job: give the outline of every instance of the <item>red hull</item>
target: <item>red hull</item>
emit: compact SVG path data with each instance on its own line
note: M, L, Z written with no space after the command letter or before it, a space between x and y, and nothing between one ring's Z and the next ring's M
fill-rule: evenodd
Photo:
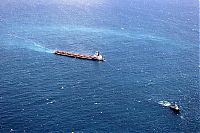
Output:
M97 60L98 62L98 58L96 56L90 55L86 55L74 53L63 51L58 50L54 52L54 54L62 56L66 56L76 58L82 59L93 60Z

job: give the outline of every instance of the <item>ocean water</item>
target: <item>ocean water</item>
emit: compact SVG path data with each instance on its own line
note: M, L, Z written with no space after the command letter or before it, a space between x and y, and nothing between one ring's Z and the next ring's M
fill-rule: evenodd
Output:
M192 0L50 0L1 0L0 7L0 116L0 133L20 133L24 132L29 133L107 133L127 133L131 132L138 133L196 133L200 132L199 64L199 21L198 1ZM92 54L98 49L104 56L106 60L105 62L99 62L83 60L59 56L55 56L53 52L58 49L77 53ZM176 114L167 107L171 102L175 102L181 107L181 114Z

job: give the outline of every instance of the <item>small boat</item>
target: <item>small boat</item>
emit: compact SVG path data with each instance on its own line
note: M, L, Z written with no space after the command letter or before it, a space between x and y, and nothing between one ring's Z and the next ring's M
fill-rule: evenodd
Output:
M93 55L86 55L80 54L69 52L58 50L57 49L54 53L54 54L62 56L66 56L76 58L90 60L100 61L104 61L104 59L102 55L101 55L99 51L98 51Z
M180 111L180 109L178 105L176 104L171 104L169 107L170 109L177 113L181 112Z

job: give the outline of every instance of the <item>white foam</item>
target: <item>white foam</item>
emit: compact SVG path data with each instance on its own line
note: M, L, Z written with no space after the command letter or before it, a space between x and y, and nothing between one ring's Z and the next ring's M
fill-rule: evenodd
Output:
M186 119L182 116L180 116L181 119Z
M51 101L46 103L48 104L52 104L56 101L54 100Z
M170 106L172 104L170 102L166 101L159 101L158 104L160 104L164 106Z

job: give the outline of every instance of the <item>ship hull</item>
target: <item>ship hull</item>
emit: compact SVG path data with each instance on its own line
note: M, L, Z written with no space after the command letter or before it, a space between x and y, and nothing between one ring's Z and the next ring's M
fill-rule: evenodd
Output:
M67 56L68 57L82 59L87 60L100 61L96 56L90 55L86 55L74 53L64 51L60 51L58 50L54 52L54 54L62 56Z

